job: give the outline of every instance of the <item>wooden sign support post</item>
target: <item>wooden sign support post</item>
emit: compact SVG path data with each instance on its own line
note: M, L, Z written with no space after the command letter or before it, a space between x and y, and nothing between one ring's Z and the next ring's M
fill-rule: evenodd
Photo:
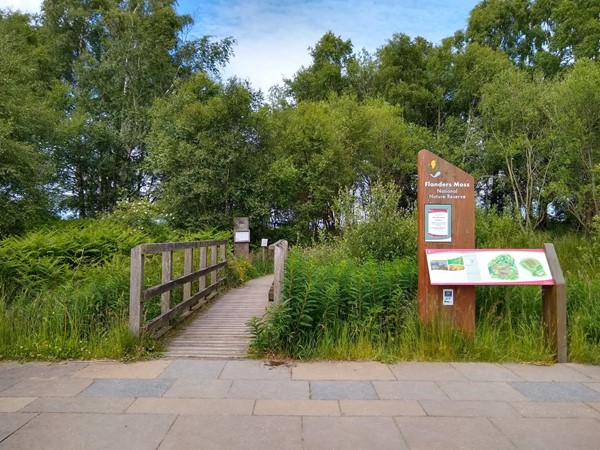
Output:
M234 219L234 255L238 257L243 257L248 258L250 253L249 249L250 241L249 217L238 217Z
M542 314L544 329L544 335L547 345L554 350L557 362L562 363L568 362L567 343L567 324L566 303L567 299L566 288L566 283L553 244L545 244L544 246L546 255L554 284L542 286Z
M418 274L419 278L418 297L419 316L424 322L428 322L436 316L450 321L459 329L468 334L473 335L475 330L475 286L440 286L431 284L427 263L426 249L444 249L475 248L475 201L473 177L427 150L421 150L418 155ZM451 263L448 270L452 270Z

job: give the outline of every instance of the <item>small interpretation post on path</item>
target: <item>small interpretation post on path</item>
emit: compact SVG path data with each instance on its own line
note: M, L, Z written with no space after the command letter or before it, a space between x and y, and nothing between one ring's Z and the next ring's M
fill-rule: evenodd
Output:
M455 327L473 336L475 329L475 286L443 286L431 284L426 255L428 249L466 249L475 247L475 205L474 180L472 176L427 150L421 150L418 155L418 283L418 309L421 320L428 322L438 315L453 322ZM448 270L460 267L460 260L455 264L448 264Z
M248 258L250 253L249 249L250 241L249 217L235 217L234 220L234 255L237 257L243 257Z

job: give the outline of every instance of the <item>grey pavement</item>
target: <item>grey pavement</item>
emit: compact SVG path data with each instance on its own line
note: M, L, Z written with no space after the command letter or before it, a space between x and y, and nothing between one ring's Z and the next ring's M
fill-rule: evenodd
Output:
M600 449L600 366L565 364L546 366L519 364L414 362L387 364L373 362L291 362L282 364L268 361L244 360L161 359L127 364L108 361L84 361L57 363L34 363L0 362L0 449L359 449Z

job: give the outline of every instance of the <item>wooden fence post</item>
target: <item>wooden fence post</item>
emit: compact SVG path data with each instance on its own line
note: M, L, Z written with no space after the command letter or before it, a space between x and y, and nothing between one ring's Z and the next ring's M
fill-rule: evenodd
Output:
M288 250L288 242L285 240L280 240L269 247L274 249L274 274L273 297L273 301L277 302L281 300L284 280L284 276L285 262L287 258Z
M559 364L568 362L567 344L566 291L566 285L562 270L553 244L547 243L544 247L551 274L555 283L554 285L542 286L543 306L542 314L544 330L544 338L556 354L556 360Z
M130 288L129 319L129 327L130 333L134 336L139 337L142 318L142 303L144 272L144 256L142 252L142 245L134 247L131 251Z

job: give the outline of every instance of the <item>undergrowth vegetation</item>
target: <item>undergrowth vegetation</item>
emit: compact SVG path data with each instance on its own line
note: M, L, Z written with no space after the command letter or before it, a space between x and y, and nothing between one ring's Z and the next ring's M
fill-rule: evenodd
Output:
M137 245L148 242L219 239L230 239L230 233L212 229L186 234L171 230L157 219L151 205L145 202L136 202L131 204L121 204L113 215L100 220L80 220L63 222L52 228L45 229L0 241L0 359L44 359L48 360L101 358L124 359L137 359L150 356L163 348L161 342L147 337L133 338L128 329L130 250ZM232 260L226 275L233 285L238 284L263 273L267 263L244 266L243 274L239 268L246 262ZM148 255L145 276L147 286L160 283L161 273L160 255ZM155 317L160 311L160 299L144 303L145 317ZM173 274L183 273L183 256L175 252L173 263ZM175 291L172 300L174 304L181 300L180 292Z
M252 351L257 356L338 359L481 361L523 361L549 363L554 357L544 343L541 313L541 289L535 286L481 286L476 288L476 330L474 338L453 330L444 320L436 319L425 325L420 320L417 313L416 217L412 213L396 212L397 195L390 187L380 186L375 188L370 205L350 215L351 204L343 199L337 213L341 219L342 234L309 249L293 249L287 262L283 301L272 307L264 318L251 321L250 325L253 335ZM526 232L507 214L477 211L477 248L540 248L546 242L554 242L567 281L569 357L572 362L600 363L600 277L595 266L600 259L600 222L596 221L595 236L546 232Z

